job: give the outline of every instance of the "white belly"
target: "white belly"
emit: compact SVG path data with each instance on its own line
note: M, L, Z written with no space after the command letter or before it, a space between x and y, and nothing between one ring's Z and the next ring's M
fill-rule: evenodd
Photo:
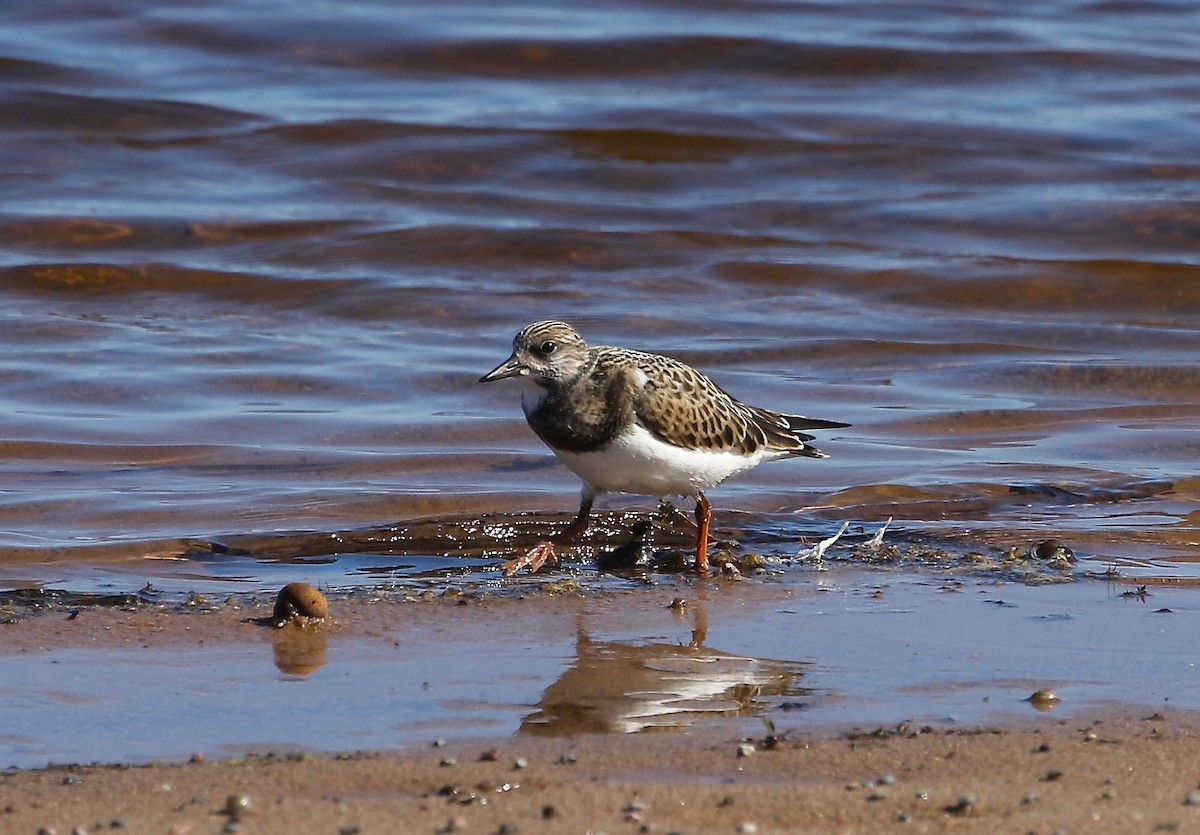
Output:
M657 496L693 496L765 461L782 457L781 453L764 449L750 457L724 451L689 450L668 444L656 438L646 429L636 425L631 432L619 437L603 450L583 453L555 451L556 456L578 476L598 490Z

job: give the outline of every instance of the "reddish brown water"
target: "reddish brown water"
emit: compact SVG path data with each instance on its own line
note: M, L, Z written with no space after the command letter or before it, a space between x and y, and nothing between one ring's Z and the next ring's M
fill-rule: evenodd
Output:
M667 353L699 366L744 401L854 424L820 438L829 460L771 464L712 492L718 533L769 557L786 582L811 583L813 572L792 557L848 520L856 543L893 517L887 541L903 550L925 544L998 559L1011 548L1055 536L1082 557L1075 571L1186 581L1200 578L1200 271L1200 10L1170 2L780 3L445 3L341 2L81 3L11 0L0 40L0 588L132 593L148 582L164 593L270 589L299 578L341 588L389 582L495 582L493 567L526 539L511 536L516 512L537 512L532 524L561 524L574 509L578 485L523 425L515 384L478 385L524 323L553 316L574 322L589 340ZM611 496L604 510L650 512L653 500ZM608 516L592 548L624 535L623 517ZM857 559L839 544L829 559Z

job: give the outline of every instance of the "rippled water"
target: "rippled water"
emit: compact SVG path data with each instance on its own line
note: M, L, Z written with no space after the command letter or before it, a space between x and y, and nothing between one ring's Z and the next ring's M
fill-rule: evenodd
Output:
M821 437L831 460L769 464L713 493L718 533L780 557L850 521L864 537L891 516L896 542L950 542L995 554L1051 536L1066 541L1092 570L1191 579L1200 549L1200 341L1200 154L1200 13L1192 4L1164 2L783 3L413 4L374 2L73 3L8 2L0 51L0 586L136 589L144 583L275 584L278 559L328 556L321 582L342 586L420 571L484 570L511 550L511 540L451 535L473 522L531 510L561 523L575 507L577 485L524 427L515 386L477 384L525 322L568 318L591 340L665 352L699 365L743 400L854 424ZM412 519L445 527L444 537L401 542ZM606 508L652 510L651 500L612 497Z

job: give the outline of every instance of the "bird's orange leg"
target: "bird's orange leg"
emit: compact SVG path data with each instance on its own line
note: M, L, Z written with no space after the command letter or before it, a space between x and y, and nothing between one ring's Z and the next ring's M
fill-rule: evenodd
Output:
M709 573L707 550L708 550L709 527L711 518L711 505L703 493L697 493L695 512L696 522L698 527L696 556L695 561L695 569L698 575L705 576Z
M578 513L571 523L562 531L546 540L540 541L523 555L502 564L505 576L512 576L527 566L532 574L546 564L557 564L557 557L553 548L553 544L566 544L582 534L586 529L596 494L589 489L585 488Z

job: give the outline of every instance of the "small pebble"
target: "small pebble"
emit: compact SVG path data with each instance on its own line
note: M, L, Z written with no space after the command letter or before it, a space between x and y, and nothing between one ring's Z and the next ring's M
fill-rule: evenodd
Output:
M903 823L907 823L911 822L913 818L911 814L907 812L901 812L897 817L897 822Z
M970 794L964 794L959 796L955 803L945 808L946 813L956 815L965 815L973 812L978 802L975 796Z
M1056 539L1048 539L1035 544L1033 554L1036 558L1054 563L1059 567L1065 567L1077 561L1072 550Z
M1061 779L1064 775L1063 771L1055 770L1050 770L1042 779L1046 782L1053 782Z
M577 758L574 752L569 751L564 753L557 759L560 764L572 764L576 762Z
M231 794L227 798L223 808L224 813L230 817L232 822L238 821L244 816L251 811L251 799L246 795Z
M1037 802L1041 797L1036 793L1028 793L1022 797L1021 804L1024 805L1031 805Z
M1058 695L1049 689L1040 689L1031 694L1026 700L1036 709L1040 711L1047 711L1053 708L1060 699Z
M524 757L518 757L513 764L513 769L518 770L524 769L528 767L528 762Z
M1187 795L1184 801L1184 805L1195 806L1200 806L1200 791L1193 791Z
M357 825L347 825L339 828L339 835L360 835L362 829Z
M736 831L745 835L754 835L759 831L756 823L749 821L745 821L739 824Z
M880 775L877 779L877 783L881 785L891 785L895 784L897 779L893 774L887 773Z
M930 796L929 790L924 788L920 788L915 793L915 797L920 800L928 800Z
M466 820L462 817L456 816L448 819L446 823L436 831L439 833L451 833L461 831L466 826Z
M752 756L756 751L755 746L748 743L743 743L738 745L736 752L737 757L742 758Z
M441 759L439 763L440 767L450 767L455 766L457 763L456 757L448 756Z

